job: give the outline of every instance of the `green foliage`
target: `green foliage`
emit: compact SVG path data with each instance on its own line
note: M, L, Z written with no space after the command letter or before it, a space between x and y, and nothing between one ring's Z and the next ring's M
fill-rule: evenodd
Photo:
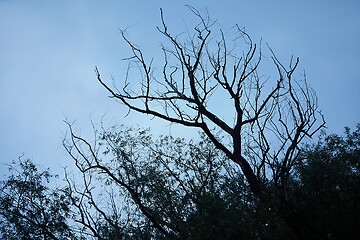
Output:
M10 176L4 181L0 181L0 232L3 239L25 239L29 240L34 239L72 239L73 234L67 223L67 219L70 213L69 204L64 194L57 189L50 190L47 185L52 177L48 170L43 171L39 171L36 165L29 160L23 161L20 158L19 162L14 162L9 166Z
M53 176L47 170L41 171L29 160L21 161L10 166L10 175L7 180L1 182L0 209L0 231L3 239L167 239L245 239L249 240L278 239L296 239L286 222L279 214L282 204L269 181L267 191L272 202L272 209L262 203L251 192L240 169L232 163L204 136L198 141L187 141L165 135L154 141L148 130L122 127L118 129L113 128L100 134L95 146L87 145L82 142L74 142L82 154L76 155L70 150L85 181L73 183L68 179L68 187L61 189L49 189L49 182ZM304 147L291 173L286 190L287 202L304 219L310 222L316 230L332 239L355 239L360 234L358 226L360 222L360 124L353 133L347 128L344 136L323 134L318 143Z
M345 128L345 136L323 134L318 143L305 148L301 157L297 163L292 182L289 189L292 195L292 199L297 209L319 229L332 239L356 239L360 234L359 226L360 222L360 162L360 124L358 124L356 130L351 133L349 128Z
M230 162L224 154L216 148L206 136L202 135L199 141L189 141L169 136L162 136L155 141L147 130L120 127L122 128L112 128L101 133L96 146L92 146L80 138L75 138L76 147L67 146L85 180L85 189L80 191L78 197L73 198L86 209L94 208L108 209L107 216L118 216L118 218L108 222L109 228L115 221L117 227L123 230L127 235L117 234L118 239L141 239L166 239L170 238L181 239L284 239L289 236L289 231L273 212L261 205L251 192L249 187L238 165ZM91 192L101 191L104 195L96 201ZM104 202L112 202L112 210L101 204ZM86 201L77 201L84 198L91 199L91 205ZM103 231L99 234L106 240L107 236ZM103 217L99 216L99 220L107 221ZM88 153L97 153L90 157ZM115 198L114 192L118 194Z

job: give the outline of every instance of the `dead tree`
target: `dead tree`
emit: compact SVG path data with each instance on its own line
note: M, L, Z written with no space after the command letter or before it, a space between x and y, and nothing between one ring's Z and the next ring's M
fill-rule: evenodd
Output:
M326 125L323 116L318 110L316 94L307 83L305 74L295 73L300 60L291 58L289 66L283 65L268 46L271 59L277 73L277 77L265 77L258 72L264 59L260 48L245 31L237 26L233 28L235 36L229 40L221 29L216 30L216 23L193 8L188 7L199 21L192 32L176 35L169 31L161 11L162 26L157 29L167 40L169 45L161 45L164 58L161 81L154 74L153 60L147 61L142 50L128 38L125 31L121 31L122 36L132 51L132 56L126 59L132 64L136 64L141 73L133 77L128 73L123 88L113 87L104 82L97 67L95 70L98 80L111 96L126 105L130 111L146 114L166 121L201 130L213 143L221 151L232 161L240 166L253 194L265 204L269 204L268 196L274 192L268 188L269 181L275 186L275 195L282 201L284 208L282 212L291 227L299 237L315 237L318 233L306 224L299 224L302 220L291 207L287 198L287 180L300 151L299 146L305 139L311 137ZM222 116L218 104L232 108L232 118ZM141 82L139 90L130 89L129 82Z

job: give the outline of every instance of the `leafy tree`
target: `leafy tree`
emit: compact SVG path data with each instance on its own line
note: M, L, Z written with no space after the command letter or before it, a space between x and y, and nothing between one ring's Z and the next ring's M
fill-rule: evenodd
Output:
M216 149L210 140L202 134L201 140L197 142L165 136L155 140L151 137L148 130L121 127L107 129L100 133L93 146L84 139L75 135L71 130L71 138L63 144L74 159L76 165L82 174L83 185L74 179L68 178L68 192L79 218L74 220L85 226L85 232L99 239L165 239L169 238L180 239L232 239L240 237L247 239L262 239L262 236L274 236L272 240L286 235L286 228L279 228L280 223L272 222L269 213L257 203L237 165L229 162L224 154Z
M85 224L94 229L94 235L99 239L284 239L292 239L296 237L280 214L283 202L278 201L277 189L269 184L270 199L273 203L271 208L261 202L251 191L238 166L228 160L222 152L217 150L209 139L203 135L199 141L187 141L169 136L153 139L148 131L135 128L113 127L100 133L93 145L73 133L70 138L71 142L63 142L82 173L84 182L82 190L70 191L76 205L80 206L84 219L94 219ZM345 137L335 135L323 136L318 143L304 147L290 176L288 186L288 206L296 210L299 216L309 222L332 239L351 239L356 236L359 219L357 203L359 199L358 191L360 174L359 170L360 128L352 133L348 130ZM98 227L100 222L112 237L100 231ZM69 180L69 190L75 185L80 186L79 182L74 183ZM91 209L96 209L100 214L96 215ZM95 194L100 192L100 197Z
M70 197L78 208L81 217L78 221L86 225L90 233L99 238L103 238L97 227L102 220L115 231L120 228L125 234L133 240L137 235L140 239L161 238L194 239L203 239L207 233L215 239L221 237L228 239L245 230L244 225L240 228L240 216L234 212L241 213L252 197L248 186L242 177L237 166L230 163L223 154L214 147L211 142L204 135L199 142L187 141L169 136L160 137L155 142L147 130L120 127L104 130L98 137L94 146L84 139L77 136L71 131L71 137L69 142L63 142L66 148L75 161L76 165L82 174L83 185L81 190L75 182L68 178ZM101 192L101 197L96 199L96 192ZM97 213L92 212L88 209L95 209Z
M168 136L163 136L157 139L152 138L148 130L122 127L117 128L103 129L93 144L73 134L63 143L73 158L81 174L73 177L67 173L68 187L52 190L47 186L52 176L48 170L39 172L37 167L28 160L19 162L18 167L10 166L11 174L7 181L1 181L0 213L2 239L185 239L295 239L294 235L277 208L281 208L283 203L278 201L276 187L268 186L273 195L269 201L273 201L271 208L261 202L252 192L239 167L227 159L223 153L217 150L209 139L202 134L200 141L189 141ZM290 175L288 186L288 204L297 211L300 216L327 235L331 239L355 239L359 232L357 227L360 221L359 195L360 177L360 123L352 133L347 128L345 136L323 134L318 143L303 148Z
M29 160L23 161L20 157L19 162L14 162L9 166L10 176L5 180L0 182L0 232L2 239L14 240L23 239L75 239L71 229L68 224L68 220L70 213L69 202L64 194L59 189L49 189L47 185L52 177L48 170L43 171L39 171L36 165Z
M357 239L360 234L359 226L360 222L360 191L360 124L358 124L356 130L351 133L349 128L346 128L344 137L335 134L331 135L327 135L323 134L318 143L306 147L295 167L291 189L292 198L297 209L319 229L324 230L331 239Z

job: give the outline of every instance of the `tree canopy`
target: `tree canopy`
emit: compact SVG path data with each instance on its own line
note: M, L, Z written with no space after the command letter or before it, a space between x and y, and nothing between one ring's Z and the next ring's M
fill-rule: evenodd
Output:
M322 134L318 142L310 144L307 140L315 136L325 125L325 120L318 107L315 91L308 85L305 74L296 74L300 59L291 58L288 66L281 63L271 48L267 48L277 76L266 77L259 72L264 56L259 44L254 43L248 34L236 24L230 37L208 15L188 6L198 21L192 29L183 34L172 33L166 23L164 15L161 10L161 26L157 29L167 42L163 43L161 49L164 59L159 79L153 59L147 62L144 51L130 40L125 31L121 31L122 37L133 54L126 59L129 65L123 87L111 86L102 79L99 68L95 69L97 80L114 98L136 113L150 115L170 123L199 130L199 138L187 139L170 136L153 137L149 129L122 126L106 127L93 125L95 138L88 140L75 132L72 124L68 123L69 131L62 144L75 163L76 172L65 169L65 186L54 188L47 185L53 177L48 170L42 171L31 161L22 159L10 166L9 178L1 182L0 209L0 229L3 238L10 239L256 239L351 239L358 235L359 213L359 167L360 123L352 133L347 127L344 136ZM230 117L222 115L220 105L226 103L231 110ZM129 84L130 80L139 83L139 90ZM133 74L134 65L138 72Z
M49 188L49 182L53 177L48 170L39 171L37 166L29 160L17 162L10 166L11 173L7 180L1 181L0 212L0 230L3 239L190 239L294 239L295 236L276 208L282 208L274 195L274 208L270 209L255 197L237 165L228 161L222 153L216 150L211 142L205 136L198 142L166 136L154 139L146 129L120 127L109 129L99 134L97 156L90 162L86 162L89 156L73 155L84 182L74 181L67 175L68 186ZM356 239L359 233L358 225L360 221L359 195L360 179L360 123L352 133L347 127L345 136L323 134L318 142L304 147L290 176L288 196L289 202L298 212L300 216L313 224L320 231L331 239ZM83 140L75 138L79 147ZM89 149L83 148L84 152L90 153Z
M68 220L71 213L68 199L65 194L58 189L50 189L48 186L49 182L54 176L47 170L39 171L37 166L32 161L20 159L9 166L9 175L6 181L0 181L0 231L2 239L16 240L19 239L73 239L74 234L68 224Z

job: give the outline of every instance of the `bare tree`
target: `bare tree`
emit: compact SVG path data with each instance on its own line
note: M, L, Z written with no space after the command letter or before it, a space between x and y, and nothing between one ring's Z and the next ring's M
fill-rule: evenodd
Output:
M277 78L266 78L258 73L263 57L260 47L254 43L248 34L237 25L233 28L235 35L230 41L221 29L216 30L216 22L210 20L207 14L202 14L194 8L188 7L199 21L192 31L177 35L170 32L165 22L163 12L161 11L162 26L157 29L168 41L169 46L163 45L162 50L164 57L161 80L154 76L153 60L146 61L143 51L128 38L125 31L121 31L122 36L132 51L132 55L127 59L131 65L135 64L141 72L141 86L138 91L129 88L129 82L134 81L128 73L122 90L110 86L102 80L99 70L95 69L98 81L110 92L111 96L126 105L130 110L155 117L169 122L200 129L228 159L239 165L250 186L252 192L265 204L269 204L269 181L275 185L275 190L270 191L283 201L284 208L283 213L299 236L308 236L316 232L309 226L297 226L302 217L296 215L296 211L291 208L287 200L287 179L299 154L299 145L306 138L311 137L326 125L323 116L318 110L316 94L307 83L305 74L299 75L301 79L296 78L296 71L300 59L292 59L287 67L280 62L270 47L268 47L272 61L277 72ZM222 104L222 100L232 107L233 119L229 120L221 115L221 110L214 108L214 103Z

